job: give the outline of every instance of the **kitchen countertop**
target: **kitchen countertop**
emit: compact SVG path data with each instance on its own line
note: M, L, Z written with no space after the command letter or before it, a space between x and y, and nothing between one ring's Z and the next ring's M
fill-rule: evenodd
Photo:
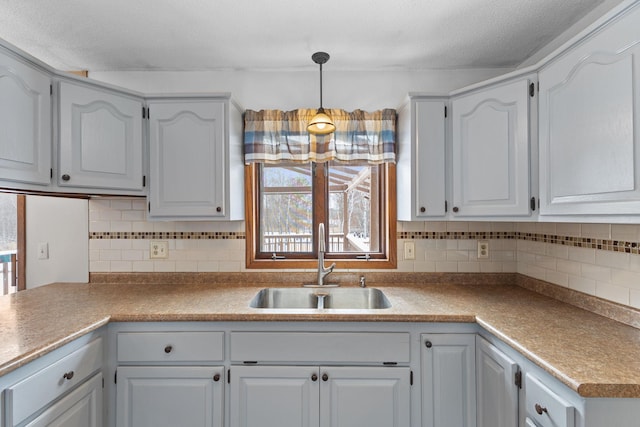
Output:
M264 287L282 287L281 283L264 283L248 286L226 283L147 284L107 283L76 284L58 283L0 298L0 376L7 373L77 338L110 322L149 321L312 321L419 322L476 322L572 389L584 397L640 397L640 330L518 286L504 283L492 284L403 283L390 286L372 285L384 291L392 304L392 308L381 310L270 310L249 308L248 303L258 290Z

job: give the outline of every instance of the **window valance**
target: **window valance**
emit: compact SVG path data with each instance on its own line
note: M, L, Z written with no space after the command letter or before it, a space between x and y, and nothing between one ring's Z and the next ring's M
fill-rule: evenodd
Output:
M372 112L357 110L350 112L338 109L326 109L336 126L336 132L326 135L311 135L306 130L308 121L316 114L316 109L299 109L294 111L264 110L259 111L247 110L244 115L244 147L246 163L257 162L264 163L297 162L303 163L335 161L377 164L395 161L396 145L396 111L392 109L385 109Z

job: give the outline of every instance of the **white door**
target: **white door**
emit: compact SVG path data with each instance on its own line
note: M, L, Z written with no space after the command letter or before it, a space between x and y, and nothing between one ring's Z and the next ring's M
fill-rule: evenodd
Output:
M225 101L207 101L177 102L153 102L149 103L150 127L150 216L159 218L166 217L222 218L226 215L225 200L226 175L225 148ZM244 191L241 187L234 191Z
M514 216L529 215L530 174L529 157L529 80L523 79L515 82L493 87L465 96L453 99L452 104L452 173L453 193L452 214L457 217L478 216Z
M640 8L636 8L633 12L601 31L592 38L572 49L540 71L540 176L541 214L637 214L640 210L640 93Z
M475 427L476 418L475 381L475 334L422 334L421 339L422 427Z
M57 181L60 186L98 189L131 190L135 193L143 191L143 154L142 101L122 95L61 81L59 99L59 135L59 164Z
M102 374L96 374L96 375L73 391L61 400L57 402L32 421L24 425L24 427L102 427Z
M319 370L317 366L232 366L231 370L230 411L230 426L235 427L282 427L286 426L307 427L319 427Z
M518 427L518 387L515 380L518 367L516 363L490 343L477 335L476 339L477 371L477 427Z
M158 366L150 367L146 366L138 367L118 367L117 374L116 423L117 427L174 427L178 426L201 427L223 427L224 367L180 366L174 367Z
M0 52L0 179L35 184L46 185L50 183L52 145L51 144L51 101L50 90L51 80L48 75Z
M360 426L375 427L410 427L410 369L406 367L320 367L320 427Z

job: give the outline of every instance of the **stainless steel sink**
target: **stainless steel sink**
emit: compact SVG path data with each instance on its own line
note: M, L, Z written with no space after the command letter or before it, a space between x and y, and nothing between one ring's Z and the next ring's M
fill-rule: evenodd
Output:
M255 308L284 309L383 309L391 307L391 303L381 290L374 288L320 288L267 288L260 290L250 302L250 307Z

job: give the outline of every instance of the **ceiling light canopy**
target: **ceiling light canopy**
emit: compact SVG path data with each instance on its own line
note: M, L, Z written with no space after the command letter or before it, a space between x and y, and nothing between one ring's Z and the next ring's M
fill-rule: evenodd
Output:
M333 122L322 106L322 65L328 61L330 57L328 53L324 52L317 52L312 55L313 61L320 66L320 107L317 111L316 115L308 122L307 131L312 134L323 135L334 132L336 128Z

